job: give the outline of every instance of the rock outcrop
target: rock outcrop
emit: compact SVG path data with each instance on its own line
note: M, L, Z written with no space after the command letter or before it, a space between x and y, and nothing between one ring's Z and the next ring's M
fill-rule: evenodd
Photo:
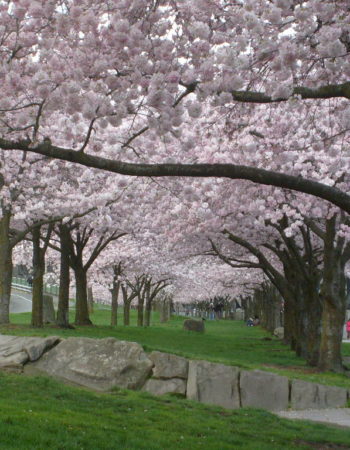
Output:
M67 338L34 364L35 369L76 384L85 386L102 391L106 391L116 387L131 389L139 389L143 386L150 374L153 364L139 344L132 342L120 341L113 338L100 339L80 338Z
M3 370L13 372L22 372L24 364L30 361L33 362L39 359L43 354L45 352L50 349L60 341L59 337L53 336L45 338L35 337L25 337L0 335L0 369Z

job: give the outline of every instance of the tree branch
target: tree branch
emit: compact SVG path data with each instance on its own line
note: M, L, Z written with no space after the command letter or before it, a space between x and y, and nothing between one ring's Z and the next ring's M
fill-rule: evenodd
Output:
M318 197L328 201L350 214L350 195L336 188L298 176L290 175L254 167L230 164L141 164L129 163L86 154L70 149L55 146L45 142L32 147L28 141L22 141L14 142L0 138L0 147L4 150L22 150L44 155L55 159L59 159L98 169L129 176L164 177L213 177L248 180L255 183L289 189Z

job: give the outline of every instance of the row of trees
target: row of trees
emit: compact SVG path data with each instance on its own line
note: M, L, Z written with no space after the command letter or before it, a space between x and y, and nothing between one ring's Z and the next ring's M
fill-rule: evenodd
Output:
M288 0L230 2L180 0L164 1L128 0L121 2L82 0L15 1L0 1L0 91L1 204L0 237L0 321L8 321L9 283L13 248L28 235L34 242L37 267L46 248L60 245L53 238L54 222L73 227L63 247L69 251L67 262L82 281L92 266L98 278L97 255L111 235L122 243L124 233L136 240L128 244L127 257L115 249L109 270L122 261L145 267L137 276L152 275L157 282L172 272L175 298L196 298L227 294L238 295L262 282L264 273L284 299L287 339L295 350L321 369L341 370L340 332L345 312L344 272L349 258L349 103L350 45L347 1L317 0L306 2ZM89 323L82 299L78 322ZM92 228L97 236L94 244L84 243ZM151 254L152 270L146 266ZM252 180L256 185L234 180Z

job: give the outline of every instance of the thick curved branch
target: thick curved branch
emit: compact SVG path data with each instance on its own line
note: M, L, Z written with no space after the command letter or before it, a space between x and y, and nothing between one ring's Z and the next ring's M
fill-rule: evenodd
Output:
M214 177L249 180L255 183L288 189L312 195L330 202L350 214L350 195L336 188L298 176L290 175L254 167L231 164L141 164L129 163L86 154L70 149L55 146L47 141L32 147L29 141L14 142L0 138L0 147L4 150L21 150L40 154L51 158L63 160L98 169L129 176L164 177Z
M350 82L344 82L346 83L321 86L315 89L304 87L295 87L292 92L291 96L297 95L304 99L326 99L340 97L350 99ZM274 98L264 93L249 91L232 91L231 93L234 100L239 102L248 103L265 103L282 102L288 100L287 98Z

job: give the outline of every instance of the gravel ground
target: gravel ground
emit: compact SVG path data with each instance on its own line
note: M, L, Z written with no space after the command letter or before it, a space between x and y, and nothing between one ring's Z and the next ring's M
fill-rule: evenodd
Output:
M298 419L307 420L324 423L345 427L350 427L350 408L335 408L333 409L325 409L317 410L313 409L298 411L285 411L275 412L278 416L289 419Z

